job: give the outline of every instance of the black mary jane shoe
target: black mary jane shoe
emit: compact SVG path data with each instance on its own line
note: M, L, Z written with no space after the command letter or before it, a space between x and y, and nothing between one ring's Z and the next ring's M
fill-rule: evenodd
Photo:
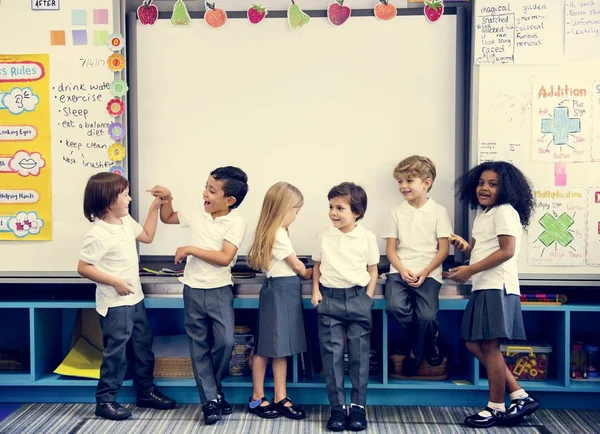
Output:
M486 416L482 416L477 413L473 415L467 417L464 421L465 425L475 428L488 428L497 425L502 424L504 418L507 412L504 412L490 408L491 407L486 407L484 410L490 413L491 415L487 417Z
M504 425L511 425L519 423L524 417L533 414L541 405L540 401L531 396L527 396L529 397L515 399L511 401L511 405L507 411L502 423Z
M273 404L269 403L267 406L262 406L261 404L269 401L264 397L262 397L260 402L257 406L253 407L250 404L254 402L250 396L249 400L248 409L249 412L258 416L262 418L268 419L272 419L276 418L280 416L280 412L275 408Z
M289 397L286 397L280 401L273 404L273 406L279 413L287 418L296 420L300 420L306 418L306 412L301 408L293 404ZM291 403L291 406L286 406L285 403Z
M347 428L352 431L362 431L367 429L366 412L364 408L357 406L352 405L349 410L348 424Z

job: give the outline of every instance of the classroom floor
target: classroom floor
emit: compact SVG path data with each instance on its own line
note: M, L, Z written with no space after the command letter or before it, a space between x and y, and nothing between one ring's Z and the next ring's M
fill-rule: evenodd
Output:
M302 421L294 421L281 417L274 420L264 420L247 413L244 406L234 405L234 413L213 426L206 426L202 423L198 405L181 405L175 410L162 412L148 409L137 409L132 405L125 406L134 411L132 419L119 422L109 421L94 417L94 404L24 404L0 423L0 434L60 433L116 433L130 434L135 432L170 433L194 433L235 434L256 433L267 434L328 433L325 426L329 413L329 406L305 406L309 417ZM540 410L516 427L496 427L485 430L473 430L462 425L464 418L476 409L468 407L395 407L367 406L369 426L366 433L406 434L423 433L470 433L553 434L600 434L600 411L554 410Z

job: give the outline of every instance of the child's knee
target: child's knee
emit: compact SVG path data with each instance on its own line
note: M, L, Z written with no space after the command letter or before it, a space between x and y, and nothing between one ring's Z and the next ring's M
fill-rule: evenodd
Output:
M469 351L474 354L480 352L481 350L479 343L480 342L474 341L466 341L466 346Z

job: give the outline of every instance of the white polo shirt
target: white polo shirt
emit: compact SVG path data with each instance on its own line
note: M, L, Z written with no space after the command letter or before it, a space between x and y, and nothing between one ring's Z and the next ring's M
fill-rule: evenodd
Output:
M134 293L126 296L120 296L112 286L96 283L96 310L102 316L106 316L109 308L113 307L134 305L143 300L144 296L140 282L138 256L136 248L136 239L142 232L144 228L129 215L122 218L122 224L109 224L100 219L95 219L92 227L85 237L80 254L80 260L94 266L99 270L111 276L117 277L131 283Z
M474 264L481 261L500 248L498 240L498 235L507 235L515 237L515 251L513 257L500 265L472 276L472 291L491 289L505 289L508 294L520 294L517 264L521 241L522 231L519 214L510 204L504 204L492 208L486 212L482 208L478 208L471 235L476 241L470 257L470 263Z
M349 288L355 286L366 286L370 280L370 276L367 270L367 265L378 265L380 257L375 235L358 224L350 233L344 233L334 227L329 227L322 230L317 234L316 249L312 257L313 261L320 261L320 277L319 281L323 286L333 288Z
M430 197L421 208L415 208L406 201L393 209L390 214L387 227L382 238L397 238L397 254L404 266L415 274L427 267L438 251L438 238L448 238L452 232L452 227L446 208L437 203ZM442 264L431 272L428 276L442 283ZM396 273L400 272L390 265L390 273Z
M244 219L233 210L226 215L213 219L210 213L205 212L202 205L195 205L178 212L178 218L182 227L191 227L192 234L191 245L205 250L222 251L225 240L239 248L245 235L246 225ZM233 284L231 270L237 259L237 254L227 266L214 265L192 256L188 256L183 276L178 280L192 288L203 289L214 288Z
M282 277L295 276L296 274L294 270L285 262L285 258L295 253L290 239L288 233L284 228L280 228L277 232L272 252L272 259L268 270L263 270L266 274L267 277Z

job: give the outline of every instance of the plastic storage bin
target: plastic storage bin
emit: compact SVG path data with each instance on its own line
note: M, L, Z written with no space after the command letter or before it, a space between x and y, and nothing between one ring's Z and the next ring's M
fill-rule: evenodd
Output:
M516 379L521 380L546 381L548 372L550 355L552 348L549 344L541 344L521 343L517 344L509 343L501 345L501 350L508 368Z

